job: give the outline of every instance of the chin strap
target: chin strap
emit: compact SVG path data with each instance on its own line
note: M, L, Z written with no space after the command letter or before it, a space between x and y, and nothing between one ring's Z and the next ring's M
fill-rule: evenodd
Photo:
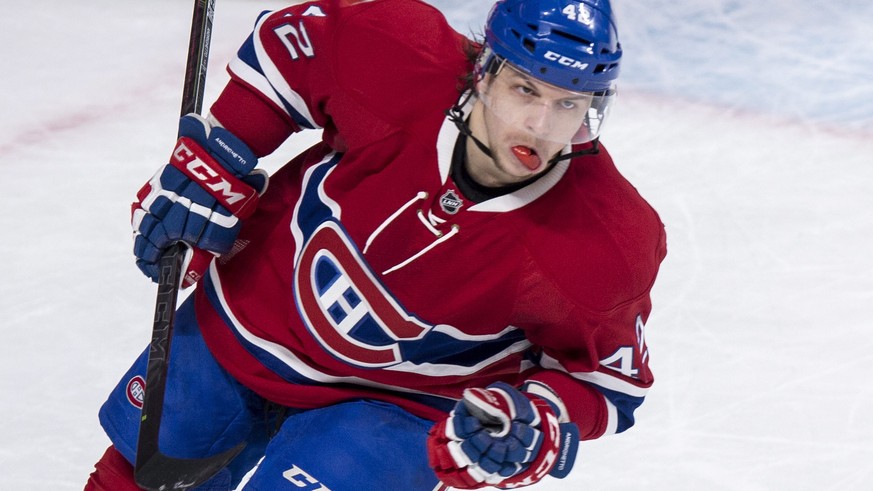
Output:
M562 154L557 155L549 161L549 165L554 164L562 160L566 160L575 158L580 156L591 155L595 155L600 153L599 137L591 141L592 146L578 151L573 151Z
M461 98L451 109L444 111L449 120L454 123L460 133L472 139L476 146L489 158L494 159L493 153L487 145L486 145L474 135L467 122L463 108L473 96L473 90L461 96Z

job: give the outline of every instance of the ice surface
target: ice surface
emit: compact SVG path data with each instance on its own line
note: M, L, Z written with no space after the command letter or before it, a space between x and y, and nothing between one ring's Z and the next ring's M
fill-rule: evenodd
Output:
M603 139L621 169L660 212L669 233L669 255L656 288L648 336L656 382L631 432L582 445L575 472L565 481L547 481L534 490L861 490L873 483L873 384L869 381L873 356L873 87L873 4L867 1L777 0L615 0L625 53L619 103ZM138 273L131 258L128 205L141 184L167 156L174 137L192 2L164 0L144 2L43 0L38 2L3 2L0 20L0 52L3 62L0 97L0 333L0 490L79 490L107 443L95 415L109 389L148 340L155 288ZM206 101L213 99L226 79L223 68L260 10L282 6L282 1L219 0ZM482 0L436 1L462 33L478 33L490 3ZM291 153L307 144L299 140L282 149Z

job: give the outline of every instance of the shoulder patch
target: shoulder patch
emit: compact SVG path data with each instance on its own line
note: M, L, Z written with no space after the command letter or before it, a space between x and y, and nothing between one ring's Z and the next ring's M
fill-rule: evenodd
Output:
M135 407L141 409L143 406L145 387L145 381L142 376L136 375L129 380L126 387L126 395L129 403Z

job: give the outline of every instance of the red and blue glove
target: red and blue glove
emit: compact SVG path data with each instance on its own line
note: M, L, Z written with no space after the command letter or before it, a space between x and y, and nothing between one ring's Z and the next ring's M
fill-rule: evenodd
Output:
M428 455L430 464L441 481L448 486L460 489L474 489L490 486L502 488L516 488L536 483L548 474L561 479L568 474L574 463L579 440L578 428L572 423L559 423L559 408L545 399L523 393L508 384L498 382L486 388L465 389L463 396L446 420L439 422L430 430L428 440Z
M185 262L184 288L199 280L213 258L231 251L241 228L241 221L252 214L257 206L258 198L266 188L268 180L265 172L254 169L258 161L256 155L238 138L222 127L214 127L205 119L195 114L188 114L180 120L179 137L169 163L160 168L154 177L140 189L132 206L132 225L134 232L134 252L137 266L154 281L158 281L158 263L164 250L180 240L190 247Z

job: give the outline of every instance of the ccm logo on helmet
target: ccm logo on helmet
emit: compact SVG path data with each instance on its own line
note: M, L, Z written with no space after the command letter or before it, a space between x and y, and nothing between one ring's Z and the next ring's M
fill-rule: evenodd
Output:
M589 63L584 63L579 61L559 54L552 51L545 52L544 58L548 60L557 62L562 65L580 70L584 70L588 67Z

